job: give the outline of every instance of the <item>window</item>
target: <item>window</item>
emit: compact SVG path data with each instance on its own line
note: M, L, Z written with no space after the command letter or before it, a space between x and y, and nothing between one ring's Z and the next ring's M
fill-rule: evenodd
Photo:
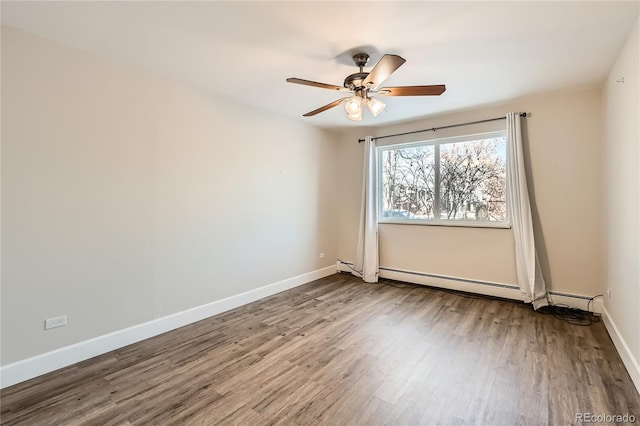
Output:
M378 147L378 177L379 222L421 223L425 224L504 227L508 225L506 178L507 168L507 148L505 131L485 134L418 142L407 144Z

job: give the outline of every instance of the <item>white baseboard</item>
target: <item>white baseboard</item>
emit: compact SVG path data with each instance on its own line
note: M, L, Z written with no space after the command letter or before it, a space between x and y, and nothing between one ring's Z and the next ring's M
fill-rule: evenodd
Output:
M619 330L607 311L606 307L603 306L603 313L602 317L606 328L629 374L639 394L640 392L640 364L633 354Z
M156 319L134 326L81 342L0 367L0 388L4 388L111 351L201 320L278 293L336 273L336 266L331 266L300 275L220 300Z
M517 285L438 275L386 267L380 267L379 277L383 278L447 289L522 301L522 294ZM602 313L601 297L589 303L590 297L551 291L549 296L554 304L562 304L574 308L597 313ZM352 263L338 261L336 267L339 272L351 272Z

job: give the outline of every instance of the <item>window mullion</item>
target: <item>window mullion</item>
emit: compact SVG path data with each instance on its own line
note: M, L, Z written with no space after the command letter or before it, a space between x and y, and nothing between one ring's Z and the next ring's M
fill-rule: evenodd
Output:
M439 222L440 220L440 144L434 144L434 163L435 167L434 178L434 221Z

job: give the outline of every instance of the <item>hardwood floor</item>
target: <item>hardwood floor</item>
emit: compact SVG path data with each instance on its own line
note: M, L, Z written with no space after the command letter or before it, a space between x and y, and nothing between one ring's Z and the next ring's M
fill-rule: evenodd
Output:
M507 301L472 298L424 287L363 283L347 274L338 274L86 361L3 390L1 394L1 424L6 425L139 425L226 424L249 425L288 424L367 425L469 424L486 425L559 425L576 423L576 413L640 415L640 399L601 322L585 327L571 325L550 315L533 312L530 306Z

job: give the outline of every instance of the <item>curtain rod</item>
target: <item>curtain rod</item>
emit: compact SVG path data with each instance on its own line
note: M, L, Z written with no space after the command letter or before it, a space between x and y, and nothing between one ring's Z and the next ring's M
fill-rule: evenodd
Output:
M438 130L458 127L495 121L502 120L506 119L506 116L476 121L462 123L432 128L413 131L395 134L373 137L374 140L388 138L390 137L406 135L418 133ZM518 114L522 117L527 117L527 112L521 112ZM358 143L364 142L366 139L358 139Z

